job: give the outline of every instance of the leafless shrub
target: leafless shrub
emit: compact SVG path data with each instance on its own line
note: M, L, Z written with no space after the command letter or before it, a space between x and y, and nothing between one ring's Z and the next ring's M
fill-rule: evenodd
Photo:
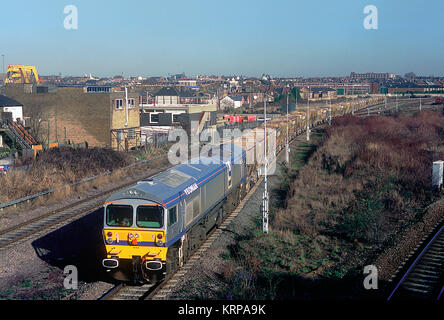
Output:
M359 118L347 116L335 120L333 126L326 129L326 138L289 187L293 191L287 199L286 208L276 212L272 224L273 228L283 233L287 231L313 236L323 232L332 232L338 226L349 228L362 228L361 232L355 232L357 237L361 236L368 241L382 242L402 222L413 218L416 210L430 200L431 170L431 162L444 157L444 117L436 112L422 112L413 117L381 117Z

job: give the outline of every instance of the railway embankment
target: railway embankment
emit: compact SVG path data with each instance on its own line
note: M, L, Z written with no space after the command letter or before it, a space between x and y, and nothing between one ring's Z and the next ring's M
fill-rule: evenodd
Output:
M438 112L422 112L411 116L357 118L349 115L335 120L332 126L326 129L316 147L311 147L301 139L293 149L290 166L280 164L281 172L270 179L270 188L274 190L271 198L275 200L271 209L270 232L266 235L262 234L261 216L259 210L261 199L261 187L246 206L246 210L225 234L227 238L212 250L211 256L202 261L201 267L187 278L192 279L181 284L170 298L275 299L360 299L364 298L379 299L385 297L385 289L391 286L389 280L403 260L443 215L441 193L433 190L431 182L432 162L444 159L444 117ZM366 290L363 285L364 266L376 265L379 273L379 290Z
M167 158L162 156L166 151L160 148L153 153L144 153L132 154L97 148L87 149L56 148L43 152L37 159L19 163L25 170L14 170L5 175L0 176L0 204L52 190L50 193L22 202L15 206L9 206L0 211L0 231L41 216L49 212L101 193L146 175L147 172L154 168L159 168L168 164Z

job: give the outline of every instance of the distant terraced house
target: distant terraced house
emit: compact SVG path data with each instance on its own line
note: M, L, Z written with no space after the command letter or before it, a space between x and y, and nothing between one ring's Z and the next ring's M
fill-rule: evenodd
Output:
M44 130L40 130L40 135L44 141L53 142L67 142L74 143L87 142L90 147L106 147L122 151L140 146L140 129L139 94L132 92L125 93L125 89L121 87L72 85L68 86L44 86L25 84L12 84L5 87L6 95L21 102L23 106L23 116L30 120L31 125L42 127L42 122Z

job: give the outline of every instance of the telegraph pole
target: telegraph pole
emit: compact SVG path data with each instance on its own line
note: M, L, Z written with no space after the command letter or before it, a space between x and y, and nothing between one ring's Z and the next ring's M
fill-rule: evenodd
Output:
M422 101L420 97L420 99L419 109L421 112L422 108Z

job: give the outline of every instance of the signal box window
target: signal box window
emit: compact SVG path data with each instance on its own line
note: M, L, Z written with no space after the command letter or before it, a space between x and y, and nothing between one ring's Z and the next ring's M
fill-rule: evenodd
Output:
M150 119L151 121L149 122L154 123L158 123L159 121L159 114L152 114L150 115L151 119Z
M138 206L137 210L136 219L136 223L138 227L155 228L162 228L164 224L163 223L163 208L159 206Z
M117 205L109 205L106 209L106 222L108 226L123 227L130 227L133 222L133 206Z

